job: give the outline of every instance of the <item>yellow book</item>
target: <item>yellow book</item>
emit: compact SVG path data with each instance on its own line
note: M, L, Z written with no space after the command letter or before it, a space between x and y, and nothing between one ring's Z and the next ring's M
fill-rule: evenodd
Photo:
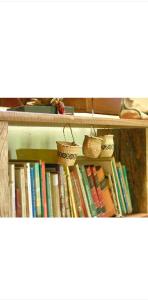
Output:
M72 217L76 218L78 217L77 208L76 210L76 205L73 192L71 180L69 169L68 167L65 167L65 171L67 178L68 186L69 196L69 200L71 208Z
M16 150L17 158L18 160L27 161L44 161L46 163L50 163L57 164L58 158L57 154L57 150L41 149L18 149Z

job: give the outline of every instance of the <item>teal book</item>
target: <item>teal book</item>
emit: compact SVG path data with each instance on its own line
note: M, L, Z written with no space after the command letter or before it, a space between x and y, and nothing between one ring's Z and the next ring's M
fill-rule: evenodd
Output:
M36 217L36 199L35 184L35 168L32 166L30 169L31 184L31 191L32 201L32 205L33 217Z
M35 163L35 186L36 202L36 216L38 217L42 217L42 204L41 193L40 174L40 165L39 163Z
M98 216L97 215L97 211L93 201L90 189L88 178L86 174L85 167L83 166L79 166L79 167L81 174L84 186L86 193L89 206L92 217Z
M126 215L127 213L127 212L123 196L121 187L118 174L116 166L116 163L114 158L112 158L112 166L115 178L116 185L117 189L118 195L119 200L121 209L123 215Z
M129 200L128 200L130 212L131 214L133 210L132 205L131 194L129 185L128 178L127 169L125 165L123 165L122 168L123 174L125 181L125 182L127 189L128 195L129 199L128 197Z
M48 217L53 217L53 213L52 202L51 187L50 178L50 172L46 172L46 185L47 201L47 207Z
M118 163L117 164L117 170L120 183L122 192L125 205L126 209L126 212L129 213L128 200L126 191L126 187L123 176L122 175L121 169Z

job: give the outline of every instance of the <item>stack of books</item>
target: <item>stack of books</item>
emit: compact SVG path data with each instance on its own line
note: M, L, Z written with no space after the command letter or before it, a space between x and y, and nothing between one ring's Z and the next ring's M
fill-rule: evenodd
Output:
M116 163L114 157L109 159L103 159L91 161L80 160L74 167L66 167L56 164L49 164L42 162L35 162L13 161L9 162L9 183L11 207L11 215L14 217L36 217L40 218L45 217L71 217L76 218L81 217L119 217L133 213L132 212L132 205L131 198L127 176L127 169L120 162Z

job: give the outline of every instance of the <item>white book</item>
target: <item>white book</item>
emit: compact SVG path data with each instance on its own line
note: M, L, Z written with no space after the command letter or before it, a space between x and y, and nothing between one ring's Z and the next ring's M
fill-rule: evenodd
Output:
M32 201L31 185L31 181L30 168L30 163L26 163L27 173L27 188L28 198L27 196L28 200L29 216L29 217L33 217L33 214Z
M53 212L53 216L56 217L61 217L60 206L59 188L58 175L59 174L53 173L50 174L51 180L51 186L52 198Z

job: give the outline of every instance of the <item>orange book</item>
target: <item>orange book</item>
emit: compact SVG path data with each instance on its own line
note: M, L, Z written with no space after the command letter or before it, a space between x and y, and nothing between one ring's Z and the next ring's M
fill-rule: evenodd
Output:
M96 169L97 168L93 165L90 166L92 175L94 181L94 185L95 185L99 201L100 205L100 207L104 208L102 211L104 214L106 210L105 211L104 200L103 194L102 192L98 178Z
M100 187L102 191L104 201L104 205L106 209L106 217L111 217L116 215L116 212L112 197L111 198L111 194L106 180L104 171L102 167L96 167L96 170L98 178L100 185Z

